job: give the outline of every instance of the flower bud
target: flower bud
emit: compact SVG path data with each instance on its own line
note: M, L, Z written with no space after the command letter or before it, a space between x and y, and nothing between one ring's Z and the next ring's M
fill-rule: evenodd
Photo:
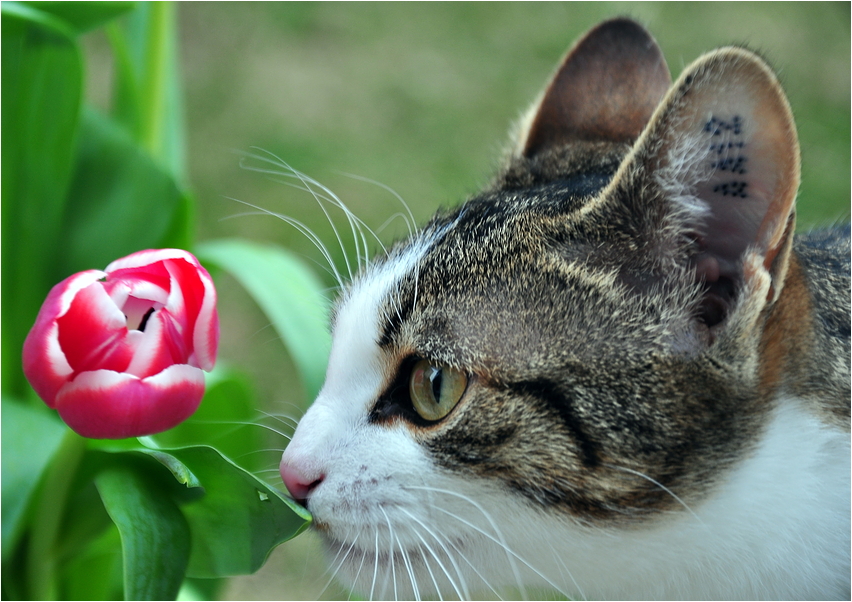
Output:
M89 270L69 276L50 291L23 346L23 370L38 395L78 434L92 438L119 438L148 435L170 429L194 414L204 394L204 371L210 371L215 363L219 333L216 293L211 277L192 254L180 249L144 250L112 262L105 271Z

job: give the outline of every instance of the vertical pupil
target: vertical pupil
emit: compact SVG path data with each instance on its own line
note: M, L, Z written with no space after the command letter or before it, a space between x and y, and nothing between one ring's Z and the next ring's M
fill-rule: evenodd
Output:
M431 369L431 373L429 377L431 384L433 396L436 402L440 402L441 397L442 373L442 369L432 366Z

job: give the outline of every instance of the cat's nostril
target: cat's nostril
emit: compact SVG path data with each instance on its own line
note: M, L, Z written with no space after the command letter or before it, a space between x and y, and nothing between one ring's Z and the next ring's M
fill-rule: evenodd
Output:
M282 463L280 467L280 473L286 488L294 500L305 506L309 497L311 492L323 481L324 475L319 476L319 478L312 478L305 475L289 464Z

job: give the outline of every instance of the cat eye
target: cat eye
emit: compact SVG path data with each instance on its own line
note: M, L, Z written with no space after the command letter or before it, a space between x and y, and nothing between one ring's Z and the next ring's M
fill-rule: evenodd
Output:
M445 417L456 405L466 390L467 382L467 376L461 371L426 360L420 360L414 366L411 372L409 384L410 397L414 409L421 418L430 421L436 421Z

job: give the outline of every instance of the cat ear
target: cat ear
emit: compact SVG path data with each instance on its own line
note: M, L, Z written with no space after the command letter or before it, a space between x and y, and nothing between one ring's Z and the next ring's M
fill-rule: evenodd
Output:
M621 18L604 22L590 31L569 51L550 83L533 115L530 126L520 140L521 154L530 157L543 150L577 140L600 140L631 143L636 140L671 84L669 71L661 51L653 38L643 27L629 19Z
M757 280L768 278L769 286L760 305L777 300L786 272L795 221L794 202L800 180L799 147L791 110L778 81L763 59L741 48L724 48L702 57L680 76L614 179L612 191L633 178L631 189L642 188L645 204L649 194L663 203L670 223L693 241L695 277L707 285L702 320L712 326L722 321L741 287L757 290ZM659 241L666 237L658 232Z

